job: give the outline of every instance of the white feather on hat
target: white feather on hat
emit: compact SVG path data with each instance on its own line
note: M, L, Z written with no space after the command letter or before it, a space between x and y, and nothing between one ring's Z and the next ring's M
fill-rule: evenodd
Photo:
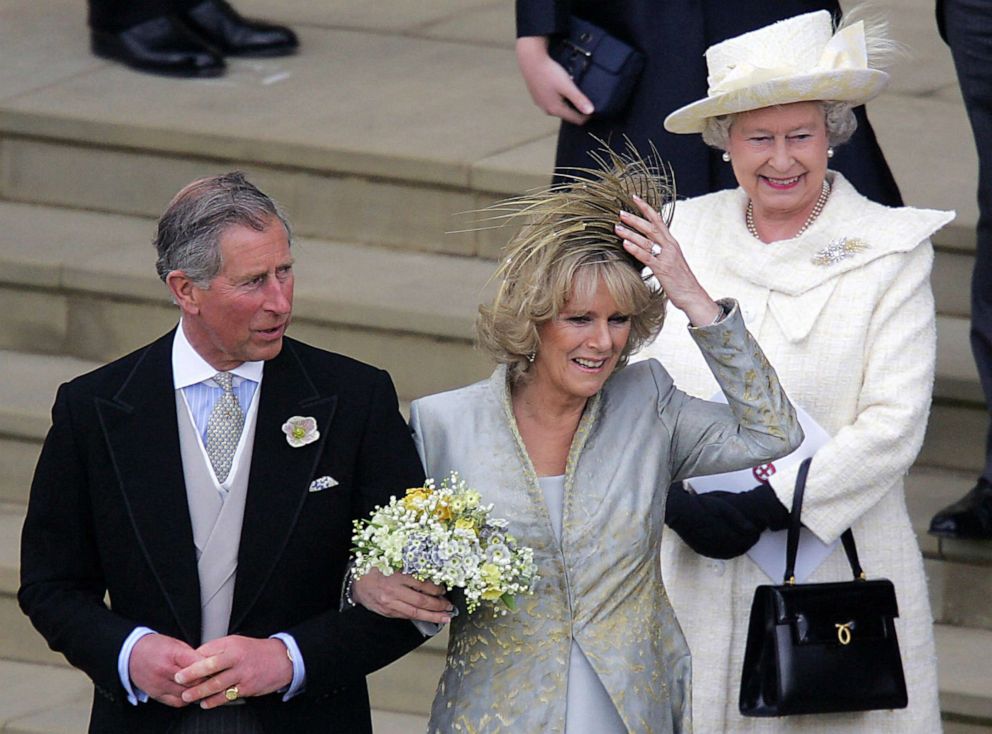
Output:
M835 32L830 14L822 10L793 17L711 46L706 53L709 76L707 97L676 110L665 119L664 127L672 133L697 133L703 130L707 118L783 104L807 101L839 101L860 105L880 94L889 83L889 74L871 66L864 21L857 21Z

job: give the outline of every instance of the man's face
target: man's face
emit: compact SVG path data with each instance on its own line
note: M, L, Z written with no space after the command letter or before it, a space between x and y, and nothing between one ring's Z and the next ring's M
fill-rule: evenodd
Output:
M280 352L284 333L290 322L294 286L293 261L285 228L278 219L272 219L262 232L238 224L228 228L220 238L221 270L212 280L208 289L201 289L187 281L182 290L185 297L178 298L183 309L185 334L194 348L217 371L230 370L244 362L272 359Z

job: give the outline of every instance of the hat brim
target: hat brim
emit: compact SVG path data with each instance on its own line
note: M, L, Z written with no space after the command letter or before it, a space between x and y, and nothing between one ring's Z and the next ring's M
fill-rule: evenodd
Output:
M889 84L889 76L885 71L870 69L831 71L771 80L740 89L702 99L674 111L664 120L664 128L670 132L682 134L702 132L708 118L729 114L749 111L771 106L810 101L833 101L848 102L855 106L863 104L880 94Z

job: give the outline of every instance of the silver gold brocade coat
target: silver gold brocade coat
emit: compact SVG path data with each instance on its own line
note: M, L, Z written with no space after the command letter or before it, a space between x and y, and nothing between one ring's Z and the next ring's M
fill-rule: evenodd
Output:
M497 617L485 605L471 616L459 615L452 623L446 664L432 709L429 732L561 734L564 728L568 666L572 638L582 648L630 732L657 734L690 732L691 666L689 652L662 585L658 558L667 488L671 481L690 475L720 472L764 462L792 451L803 438L792 407L764 355L745 329L736 305L720 324L690 330L729 399L729 407L692 398L679 391L660 364L653 361L629 367L612 376L599 394L589 401L572 443L567 464L561 543L556 540L538 480L515 425L504 367L498 368L489 380L413 402L410 418L428 476L440 477L455 469L493 506L494 516L507 519L518 542L533 547L540 577L534 595L520 598L518 611Z

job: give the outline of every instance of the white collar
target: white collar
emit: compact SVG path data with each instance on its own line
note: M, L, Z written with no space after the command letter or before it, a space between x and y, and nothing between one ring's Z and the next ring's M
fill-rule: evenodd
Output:
M190 344L184 332L182 320L175 330L172 352L172 364L175 389L181 389L211 379L218 371L209 364ZM237 376L258 383L262 380L264 361L253 361L242 363L230 371Z

